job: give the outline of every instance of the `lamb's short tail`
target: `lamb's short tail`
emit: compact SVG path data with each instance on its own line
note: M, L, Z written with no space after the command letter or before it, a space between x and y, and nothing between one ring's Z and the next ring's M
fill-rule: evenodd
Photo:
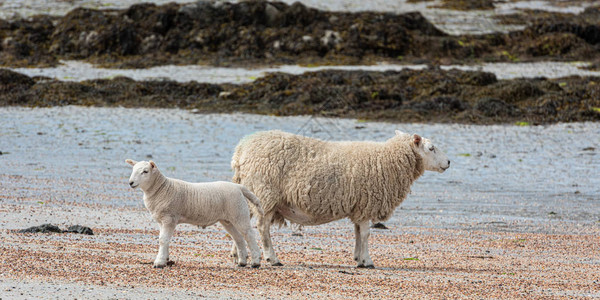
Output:
M261 205L260 201L257 196L244 186L240 185L241 190L244 196L249 202L253 204L254 208L253 212L254 211L261 215L261 216L264 215L264 211L261 207Z

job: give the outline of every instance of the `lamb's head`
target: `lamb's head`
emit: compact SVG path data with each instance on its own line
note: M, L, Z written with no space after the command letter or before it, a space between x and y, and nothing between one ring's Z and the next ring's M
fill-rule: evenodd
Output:
M143 190L145 190L152 185L156 176L159 172L156 165L153 161L143 161L137 162L127 158L126 162L132 166L133 166L132 173L129 179L129 185L133 188L139 187Z
M450 165L450 161L444 152L440 149L435 146L429 139L421 137L417 134L413 134L410 138L411 145L416 152L422 157L425 170L432 171L436 171L441 173L448 169ZM400 136L408 134L397 131L396 130L396 135Z

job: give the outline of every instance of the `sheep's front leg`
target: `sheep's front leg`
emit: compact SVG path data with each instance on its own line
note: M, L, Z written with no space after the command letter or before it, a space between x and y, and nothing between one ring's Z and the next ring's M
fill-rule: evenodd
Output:
M159 249L158 254L154 262L154 268L164 268L167 264L169 257L169 244L175 228L177 224L171 221L163 221L160 225L159 245Z
M368 240L370 235L369 220L362 222L355 225L355 231L358 226L358 232L356 232L356 241L357 245L355 251L355 253L358 248L358 263L357 267L362 268L375 268L368 252Z
M354 224L355 234L355 241L354 260L358 263L359 263L361 256L361 244L360 231L360 227L358 224Z

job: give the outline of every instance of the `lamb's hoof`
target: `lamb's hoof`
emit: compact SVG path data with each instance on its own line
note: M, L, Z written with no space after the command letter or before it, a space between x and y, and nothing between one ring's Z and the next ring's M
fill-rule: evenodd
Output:
M363 265L361 264L356 267L358 268L373 269L375 269L374 265Z
M280 262L276 262L278 263L273 263L270 265L275 266L282 266L284 265Z
M238 263L237 266L240 267L244 267L248 264L244 263Z
M259 268L260 266L260 264L252 264L251 267L254 268Z
M157 263L155 262L153 266L155 268L165 268L165 267L174 265L175 263L174 261L168 260L167 262L163 263Z

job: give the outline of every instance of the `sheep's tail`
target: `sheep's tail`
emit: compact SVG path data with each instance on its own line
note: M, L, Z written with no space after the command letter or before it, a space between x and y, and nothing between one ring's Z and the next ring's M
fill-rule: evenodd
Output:
M264 215L264 211L261 207L261 205L260 201L257 196L244 186L240 185L242 193L249 202L253 204L254 208L254 211L258 212L261 216Z

